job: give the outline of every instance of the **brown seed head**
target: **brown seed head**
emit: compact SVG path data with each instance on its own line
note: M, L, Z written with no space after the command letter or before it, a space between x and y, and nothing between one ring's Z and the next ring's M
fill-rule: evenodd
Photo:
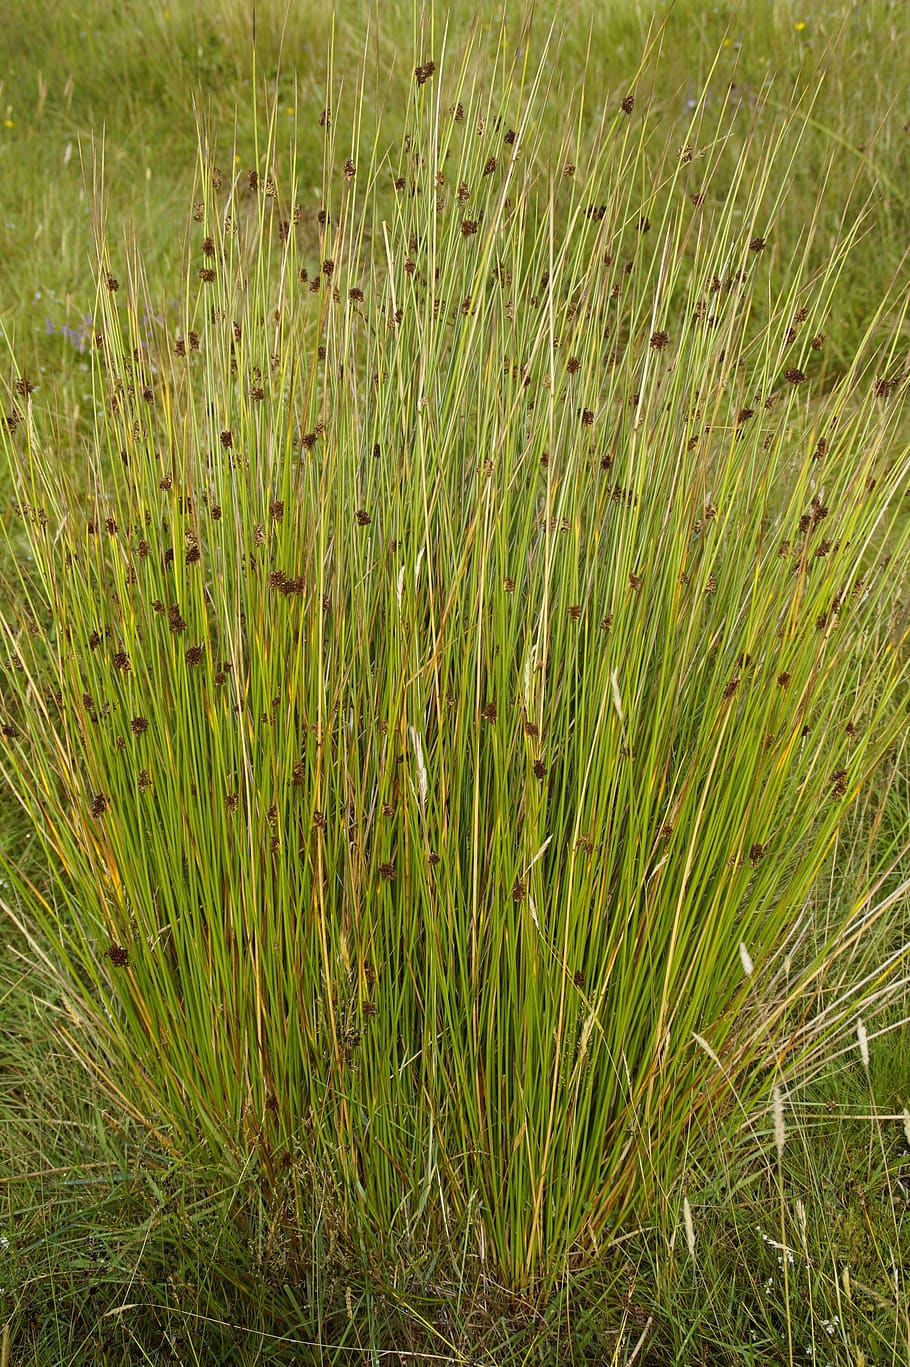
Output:
M630 116L633 112L635 101L634 95L628 94L623 99L620 106L623 113Z

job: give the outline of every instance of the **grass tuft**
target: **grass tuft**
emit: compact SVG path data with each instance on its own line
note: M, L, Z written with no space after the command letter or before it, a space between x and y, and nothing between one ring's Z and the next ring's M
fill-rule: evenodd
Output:
M741 105L714 99L723 47L687 105L685 130L666 139L652 88L664 33L654 30L634 79L602 101L585 62L562 84L572 39L522 44L432 22L416 29L399 108L372 123L365 73L345 85L330 66L316 132L285 121L286 87L226 146L203 116L177 286L160 295L138 244L110 233L100 154L94 168L95 293L76 337L92 393L79 423L82 463L59 459L74 418L12 343L0 447L14 504L5 522L0 770L31 840L2 846L3 898L59 1071L84 1069L79 1131L104 1176L98 1205L70 1203L74 1248L92 1227L113 1231L88 1288L111 1303L94 1317L60 1232L62 1175L18 1236L69 1307L51 1331L18 1306L15 1331L76 1356L103 1323L103 1353L193 1352L200 1361L334 1345L340 1359L381 1343L458 1362L480 1341L514 1362L557 1345L629 1362L652 1352L673 1360L746 1327L755 1361L792 1361L827 1338L900 1352L907 1301L882 1245L863 1274L809 1249L814 1187L798 1187L816 1115L811 1098L839 1056L863 1079L870 1157L898 1241L902 1185L872 1096L878 1042L905 1031L907 850L906 753L908 490L906 292L887 287L847 330L840 326L875 214L859 178L831 202L831 145L796 237L787 236L825 86L802 76L785 102L768 83ZM717 1326L725 1269L748 1249L750 1267L776 1255L780 1266ZM685 1340L667 1306L698 1295L704 1278L712 1290ZM667 1245L653 1297L642 1286L654 1237ZM26 1107L9 1131L20 1154L33 1141ZM759 1209L757 1242L738 1216L743 1198Z

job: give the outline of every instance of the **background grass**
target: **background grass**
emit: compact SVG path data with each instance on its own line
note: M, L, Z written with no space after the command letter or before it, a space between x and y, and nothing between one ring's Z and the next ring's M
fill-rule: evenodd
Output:
M81 162L104 137L109 213L135 222L156 298L173 277L183 247L172 226L182 222L197 168L194 110L206 112L213 135L227 147L237 120L240 153L251 148L251 54L249 9L227 0L207 6L146 4L56 6L48 0L28 12L12 10L2 32L3 83L0 95L6 248L0 276L4 313L42 348L46 311L33 306L56 296L70 326L80 321L79 307L92 305L86 270L91 254L90 208ZM663 34L660 61L652 66L638 98L684 132L692 103L711 75L711 101L752 106L770 79L769 112L788 103L795 83L827 77L797 164L787 220L778 226L773 247L786 259L812 213L818 182L834 153L837 186L828 203L829 235L834 233L847 187L872 196L877 211L874 238L852 267L853 326L894 277L907 241L908 179L905 8L899 3L815 6L802 16L797 5L706 6L683 0L673 6L624 4L577 8L567 24L558 5L540 4L526 23L519 7L506 6L501 21L485 20L488 32L503 25L515 46L540 47L552 23L565 30L560 75L565 97L587 69L590 120L596 119L603 101L623 94L657 25ZM326 56L333 26L329 11L299 6L285 24L282 7L268 3L257 10L257 56L260 86L278 94L282 117L297 124L301 188L320 194L323 138L318 118L325 103ZM356 81L366 46L368 103L382 112L390 142L400 127L411 73L412 20L410 5L382 5L381 15L354 1L334 23L335 70L341 81ZM470 6L453 3L444 14L451 48L458 48L473 20ZM556 98L549 113L558 127L562 111ZM738 146L733 134L729 164L736 165Z
M328 1211L307 1231L317 1272L306 1277L242 1181L225 1191L200 1162L177 1165L106 1108L106 1102L55 1048L46 1014L30 995L31 972L11 936L0 1003L4 1024L3 1185L0 1318L11 1324L12 1361L316 1361L336 1344L338 1361L356 1361L372 1347L428 1352L456 1362L482 1351L488 1361L688 1361L785 1361L790 1351L818 1361L910 1361L907 1286L907 1028L873 1040L868 1071L857 1054L786 1115L787 1139L779 1159L770 1133L744 1155L721 1154L690 1190L697 1256L690 1256L676 1198L583 1285L556 1294L542 1310L465 1274L460 1283L436 1249L365 1268ZM91 5L9 15L0 39L0 145L6 249L0 265L0 315L23 368L55 395L60 449L78 483L93 404L83 334L97 304L92 278L92 146L103 149L108 221L133 224L154 298L165 308L183 289L186 207L198 193L196 119L200 114L223 163L236 135L244 163L253 161L253 100L248 18L237 5ZM636 84L636 94L682 143L692 101L710 75L710 100L717 108L743 100L742 142L732 133L710 193L720 197L742 154L755 100L770 77L769 110L827 71L792 176L788 205L769 238L771 268L797 254L813 221L812 259L826 260L842 229L843 205L869 198L869 234L847 265L823 360L832 384L845 367L882 297L900 297L908 232L908 26L904 5L879 3L801 14L796 6L595 8L567 33L562 57L566 84L587 65L589 119L576 132L582 149L603 99L619 100L634 81L654 17L667 23L662 49ZM258 80L298 132L297 173L314 210L321 204L322 128L330 25L322 10L284 26L278 9L258 9ZM411 8L382 5L381 17L346 7L334 33L335 71L354 82L369 20L369 66L390 143L413 77ZM870 829L859 821L852 841L837 848L817 895L830 897L834 919L868 855ZM907 833L907 758L897 754L876 839L899 845ZM28 868L28 832L6 801L1 839ZM540 43L554 11L541 5L527 34L515 13L504 15L515 42ZM906 942L906 907L897 903L886 931L896 947ZM452 7L450 47L467 33L471 14ZM790 1279L784 1285L781 1243L795 1252ZM550 110L555 137L564 136L562 108ZM786 1192L787 1228L780 1228L780 1185ZM814 210L820 180L826 183L823 213Z

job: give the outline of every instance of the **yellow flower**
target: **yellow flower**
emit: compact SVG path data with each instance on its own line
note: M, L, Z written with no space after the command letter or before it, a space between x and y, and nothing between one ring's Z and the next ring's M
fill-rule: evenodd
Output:
M9 128L14 128L14 120L10 118L4 119L4 127Z
M800 20L795 22L794 26L796 31L800 32L806 28L806 21Z

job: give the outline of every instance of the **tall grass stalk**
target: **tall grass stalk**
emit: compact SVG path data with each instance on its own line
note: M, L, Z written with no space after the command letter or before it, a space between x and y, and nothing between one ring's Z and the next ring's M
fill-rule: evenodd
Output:
M274 107L257 152L231 147L219 171L204 137L179 335L159 327L138 251L100 236L94 360L95 446L89 471L72 471L40 433L27 380L15 371L1 441L18 502L5 527L17 607L4 615L2 770L49 858L48 886L21 877L7 907L55 985L60 1033L120 1104L180 1153L202 1142L239 1170L252 1154L278 1219L302 1229L317 1187L337 1197L354 1241L420 1243L435 1230L520 1288L559 1278L667 1191L699 1125L731 1133L767 1099L769 1076L793 1078L852 1028L858 1006L824 990L875 916L878 865L816 949L810 896L846 815L868 792L905 724L906 634L895 605L906 572L908 455L897 421L908 372L899 347L907 300L883 299L846 374L817 383L841 271L865 224L845 208L840 243L823 269L806 278L814 218L801 255L777 261L771 247L810 98L740 163L716 209L703 201L734 114L696 107L686 147L666 146L630 93L604 108L594 152L575 165L583 101L555 85L556 53L515 68L500 49L483 84L439 42L419 49L403 144L360 143L360 109L326 112L321 199L307 197L308 173L279 149ZM567 101L563 139L544 133L542 106ZM865 988L869 997L900 973L901 952Z

